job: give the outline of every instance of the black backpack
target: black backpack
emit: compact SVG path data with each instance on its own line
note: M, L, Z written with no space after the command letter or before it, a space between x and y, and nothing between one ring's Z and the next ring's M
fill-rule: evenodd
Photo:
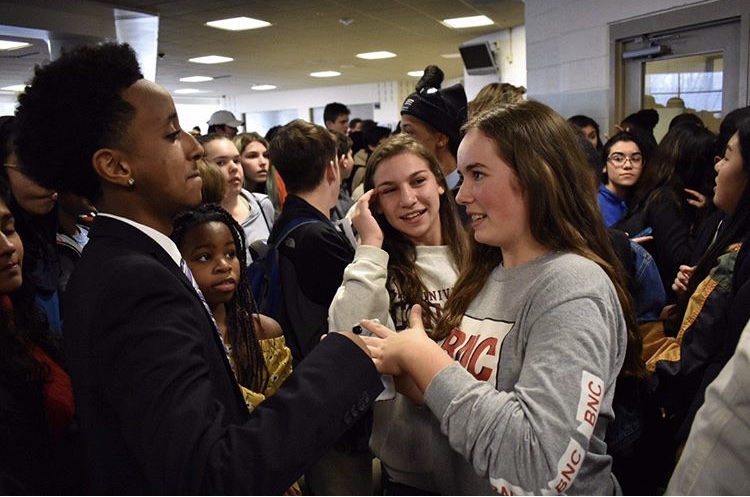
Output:
M264 240L257 240L249 246L253 261L247 268L247 272L258 312L279 321L281 316L283 296L281 285L281 271L279 257L279 247L295 229L306 224L321 222L317 219L303 217L292 220L274 243L269 243Z

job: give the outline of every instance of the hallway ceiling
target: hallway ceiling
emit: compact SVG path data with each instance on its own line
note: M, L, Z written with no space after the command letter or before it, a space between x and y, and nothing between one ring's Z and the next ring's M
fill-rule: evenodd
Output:
M222 97L248 93L253 84L274 84L279 91L390 81L417 81L405 73L436 64L444 70L447 79L462 77L463 65L457 49L463 42L491 33L525 24L523 0L349 0L174 0L166 1L118 0L115 5L122 8L159 15L158 61L156 75L157 82L171 91L188 88L202 90L195 96ZM46 41L29 37L32 46L24 49L0 53L0 87L27 82L32 75L34 65L49 61L49 50ZM272 26L254 30L234 32L216 29L204 25L208 21L239 16L245 16L270 22ZM495 24L476 28L452 29L439 22L445 18L487 15ZM62 14L67 7L67 2L28 0L24 2L1 2L14 4L21 10L43 5ZM187 59L207 55L220 55L234 58L234 62L212 65L191 63ZM356 57L357 53L383 50L397 53L398 57L382 60L363 60ZM197 75L214 77L213 81L198 83L180 83L179 78ZM335 69L341 76L330 78L311 78L309 72ZM44 26L27 26L42 30L52 28ZM445 58L444 54L453 54L453 58Z

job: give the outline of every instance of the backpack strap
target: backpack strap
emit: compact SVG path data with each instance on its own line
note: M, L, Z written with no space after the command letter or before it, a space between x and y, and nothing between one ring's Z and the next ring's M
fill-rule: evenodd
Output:
M291 233L301 226L322 221L314 218L301 217L292 220L286 227L279 237L272 245L276 250L282 244Z
M261 214L268 229L269 233L272 231L272 226L267 217L265 213L261 202L255 194L255 192L250 192L250 195L255 202ZM270 197L266 196L265 199L268 199L270 203Z

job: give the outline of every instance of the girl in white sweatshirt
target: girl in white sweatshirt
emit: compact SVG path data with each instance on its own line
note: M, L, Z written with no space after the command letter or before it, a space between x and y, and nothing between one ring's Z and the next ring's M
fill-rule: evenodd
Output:
M423 308L428 329L436 322L457 278L467 247L467 238L458 216L455 202L434 155L409 135L397 135L380 144L368 161L364 182L366 192L356 203L352 217L352 223L361 240L353 261L344 272L344 279L329 309L329 329L333 331L351 330L363 318L376 318L395 330L404 329L408 324L408 313L413 305L418 304ZM424 443L431 444L434 425L427 410L399 394L395 399L381 402L376 405L371 447L384 466L387 477L383 484L401 494L398 484L413 486L420 490L431 491L433 484L421 482L430 478L432 462L424 458L415 459L408 454L424 449ZM421 474L418 479L408 478L409 473ZM436 430L438 438L445 438Z

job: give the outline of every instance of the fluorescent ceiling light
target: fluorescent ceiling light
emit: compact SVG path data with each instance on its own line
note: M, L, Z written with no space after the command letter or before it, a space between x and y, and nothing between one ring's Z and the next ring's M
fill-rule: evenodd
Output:
M341 74L340 72L334 71L321 71L317 72L313 72L309 75L313 77L323 78L340 76Z
M461 17L459 18L445 19L441 22L451 28L457 29L491 25L495 23L491 19L483 15L477 16Z
M266 27L271 25L271 23L264 21L246 17L237 17L235 18L231 18L206 22L205 25L216 28L233 31L237 31L255 29Z
M4 40L0 40L0 50L13 50L28 47L32 45L30 43L14 41Z
M27 86L23 84L19 84L17 85L13 85L0 88L0 90L18 92L24 92L26 87Z
M205 64L216 64L230 62L234 60L233 58L221 56L213 55L208 56L193 58L189 59L190 62Z
M461 57L460 53L459 52L456 52L452 53L447 53L439 55L443 58L448 59L456 59Z
M424 72L423 70L417 70L415 71L410 71L406 74L409 76L414 77L419 77L423 76Z
M258 84L260 85L255 85L251 86L252 91L253 90L260 91L272 90L278 88L274 85L268 84Z
M370 60L383 59L396 57L396 54L388 51L376 51L374 52L360 53L355 56L362 59Z
M205 76L190 76L192 77L188 77L180 78L179 81L184 82L193 83L197 83L211 81L215 78L211 77Z
M190 88L186 88L184 89L180 89L174 90L174 92L172 93L179 94L193 94L207 92L204 90L194 89Z

